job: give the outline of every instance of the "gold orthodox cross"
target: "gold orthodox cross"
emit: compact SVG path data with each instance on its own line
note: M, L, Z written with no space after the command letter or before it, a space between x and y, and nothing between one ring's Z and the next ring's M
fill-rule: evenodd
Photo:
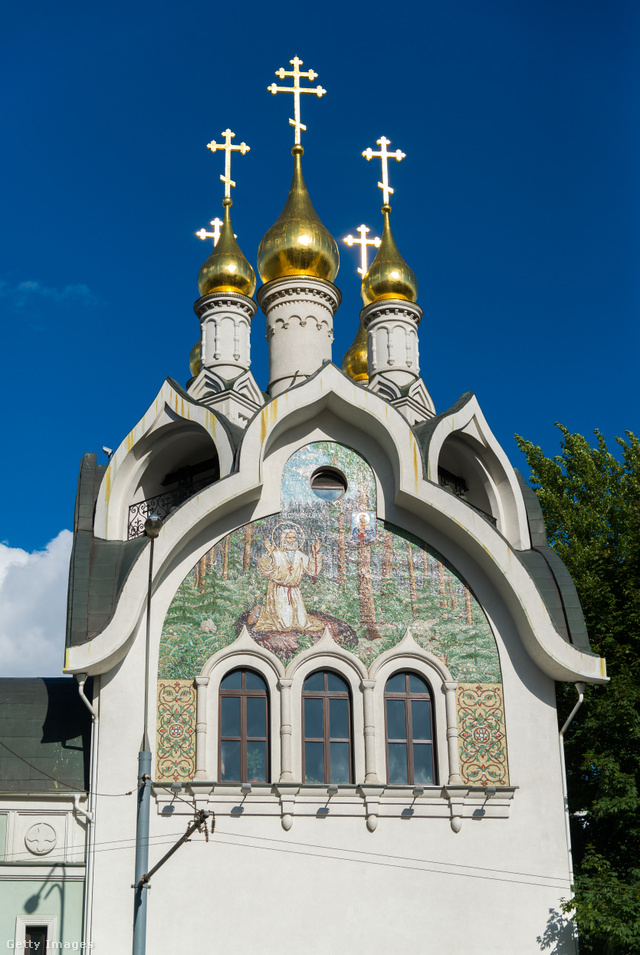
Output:
M306 130L306 126L300 122L300 93L307 93L314 94L320 97L328 92L319 85L315 88L304 88L300 86L300 78L305 78L312 81L319 75L312 70L301 72L299 68L303 62L296 56L289 62L293 67L293 71L285 71L283 67L274 73L281 79L288 77L293 77L293 87L279 87L273 82L267 89L274 95L279 92L288 92L294 94L294 119L289 119L289 124L295 127L295 144L300 145L300 130Z
M202 240L212 237L214 246L216 246L220 235L221 228L223 224L222 220L216 217L215 219L210 221L210 224L213 228L213 232L208 232L203 228L194 234Z
M358 273L364 276L368 268L368 247L372 246L378 249L381 244L381 239L377 236L371 239L366 237L370 229L363 224L356 229L361 234L359 239L350 234L342 240L349 246L359 245L361 250L361 267L358 268Z
M383 136L377 142L381 148L379 152L374 152L371 147L367 148L362 154L367 160L377 157L381 158L382 168L382 182L378 182L378 187L383 190L383 205L389 205L389 196L395 191L389 186L388 167L388 159L395 159L400 162L405 157L405 154L398 149L394 152L388 152L386 148L390 144L390 140Z
M225 186L225 199L230 199L230 187L235 187L236 183L231 178L230 172L231 166L231 151L238 151L243 155L251 149L245 142L238 144L231 144L231 139L236 135L228 128L221 134L225 139L225 143L217 143L213 140L207 144L207 148L214 152L217 150L224 150L225 154L225 173L219 177Z

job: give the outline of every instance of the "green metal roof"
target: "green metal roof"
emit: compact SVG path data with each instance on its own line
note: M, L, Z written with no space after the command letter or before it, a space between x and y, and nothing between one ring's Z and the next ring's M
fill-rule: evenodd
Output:
M88 790L91 728L91 715L79 696L77 683L73 677L55 678L0 678L0 792L61 792L84 791Z

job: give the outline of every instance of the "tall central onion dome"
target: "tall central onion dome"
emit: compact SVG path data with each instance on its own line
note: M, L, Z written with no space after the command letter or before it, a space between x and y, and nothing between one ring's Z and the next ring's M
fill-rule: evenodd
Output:
M225 208L223 223L218 241L211 254L201 267L198 276L198 286L201 297L213 292L238 293L251 297L256 289L256 278L254 270L240 249L234 235L230 220L230 207L232 203L231 198L226 198L222 200Z
M384 225L381 243L373 262L363 278L361 289L362 298L365 306L379 300L388 299L398 299L413 302L417 300L418 286L416 277L399 252L392 235L389 220L390 206L386 205L382 207L384 217Z
M260 277L264 283L289 276L303 275L333 282L337 274L339 266L339 253L337 243L321 222L311 202L302 173L301 160L304 150L298 143L292 149L294 164L292 184L284 207L278 219L262 238L257 255L257 264Z

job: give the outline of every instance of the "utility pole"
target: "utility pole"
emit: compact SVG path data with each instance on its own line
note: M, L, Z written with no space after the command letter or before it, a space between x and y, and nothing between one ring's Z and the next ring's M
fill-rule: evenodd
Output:
M147 883L142 880L148 869L151 770L152 756L148 735L149 669L151 593L152 589L154 545L162 526L162 519L157 515L152 515L145 521L145 532L150 541L149 568L147 596L146 621L144 700L144 730L138 758L138 791L136 835L134 916L133 914L133 955L145 955L146 949L147 892Z

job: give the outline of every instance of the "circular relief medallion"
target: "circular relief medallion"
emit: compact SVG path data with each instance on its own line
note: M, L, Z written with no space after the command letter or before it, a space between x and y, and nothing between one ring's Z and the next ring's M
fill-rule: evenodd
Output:
M45 855L52 851L56 844L57 838L55 829L50 825L46 823L37 823L30 827L26 833L24 839L27 849L32 853L38 855Z

